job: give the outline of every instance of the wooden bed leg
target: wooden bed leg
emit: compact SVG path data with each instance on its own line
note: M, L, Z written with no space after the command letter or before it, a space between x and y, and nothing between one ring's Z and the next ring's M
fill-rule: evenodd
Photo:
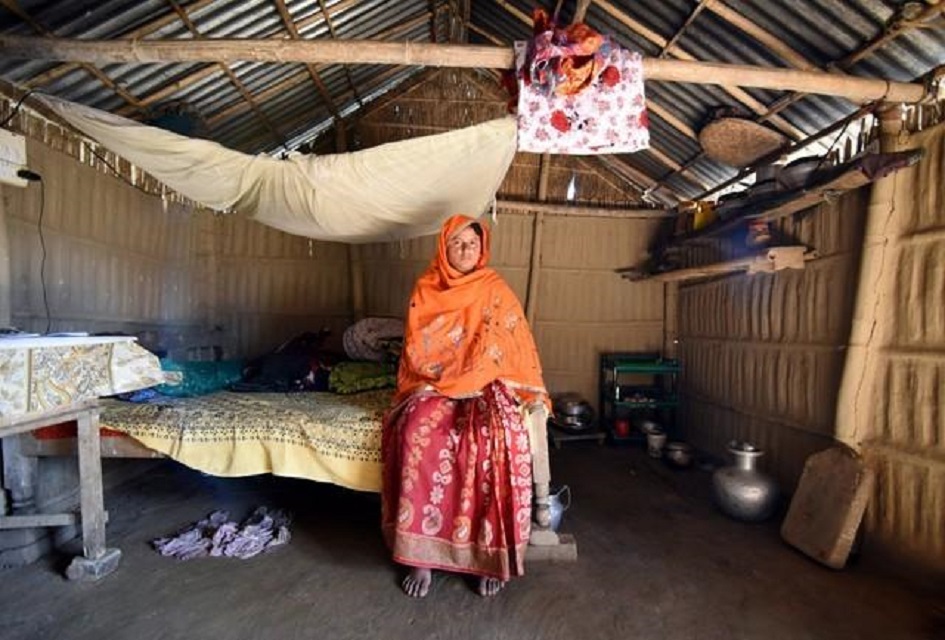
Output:
M550 529L551 520L550 505L550 465L548 453L547 432L546 422L547 418L546 408L542 407L528 414L530 443L532 452L532 459L534 494L534 504L533 525L530 544L546 545L558 543L557 534Z
M100 436L99 431L99 408L95 407L78 415L78 456L80 483L81 520L84 555L74 559L67 569L66 574L70 580L96 580L116 570L122 553L117 549L105 549L105 528L106 516L103 497Z
M551 529L550 470L547 430L547 414L545 408L541 407L527 416L532 455L534 499L534 514L528 549L526 553L526 561L551 561L572 562L577 560L577 546L573 536L558 534Z
M19 435L14 435L2 439L3 480L4 500L9 496L9 502L7 506L11 514L31 514L36 512L35 491L38 469L38 463L37 458L23 455Z

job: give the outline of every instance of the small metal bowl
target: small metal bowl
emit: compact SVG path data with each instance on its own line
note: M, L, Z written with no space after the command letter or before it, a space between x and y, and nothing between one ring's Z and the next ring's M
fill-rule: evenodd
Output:
M651 433L661 432L660 425L656 422L652 420L641 420L638 424L639 431L645 435L649 435Z
M684 442L670 442L665 445L664 450L664 457L668 464L677 468L681 469L690 467L693 463L694 459L694 452L692 446Z

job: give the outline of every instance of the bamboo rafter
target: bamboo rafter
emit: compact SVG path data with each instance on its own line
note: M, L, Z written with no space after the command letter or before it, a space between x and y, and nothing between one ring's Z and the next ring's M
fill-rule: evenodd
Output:
M264 100L276 95L283 93L287 90L307 80L308 75L304 73L289 76L280 82L265 89L256 94L258 100ZM403 32L407 32L429 18L424 14L416 18L406 21L377 34L378 38L397 37ZM239 103L225 108L208 118L208 122L215 123L238 114L246 110L247 106L243 103ZM345 101L350 94L346 93L340 97ZM384 78L393 75L396 70L392 70L391 74L385 74ZM316 65L317 70L320 65Z
M243 98L249 105L256 117L275 138L277 143L284 146L286 141L284 135L265 114L244 84L226 63L218 63L218 67L227 77ZM201 37L200 31L189 17L187 10L180 6L176 0L167 0L188 30L196 38Z
M780 39L733 9L716 0L709 0L705 7L714 13L720 18L751 37L777 55L794 68L805 70L817 70L817 66L802 55L796 52ZM823 71L835 73L850 66L864 57L881 45L902 34L909 28L916 28L941 13L943 7L930 7L921 12L913 22L906 24L896 21L880 35L840 60L825 66ZM802 92L793 92L779 99L770 105L767 113L757 118L756 122L765 122L791 105L805 98L809 94ZM705 154L701 152L682 165L688 168ZM662 187L676 172L662 177L656 184Z
M347 40L341 41L307 40L303 41L214 39L187 41L74 40L0 35L0 54L15 59L48 60L75 60L94 64L131 63L248 61L281 63L384 64L465 68L487 68L508 69L513 67L513 53L510 47L471 45L433 44L425 42L382 42L370 40ZM908 103L920 102L927 91L922 84L899 82L819 72L722 63L644 58L643 69L647 79L726 86L730 84L777 90L794 90L866 101L880 99Z
M341 118L337 107L331 95L318 72L313 64L307 63L305 67L315 86L319 94L322 98L329 111L337 121ZM300 40L300 34L297 28L294 20L284 0L274 0L284 26L293 40ZM329 20L327 12L324 12L326 21Z
M641 23L635 20L606 0L597 0L597 5L605 12L626 26L632 31L658 47L663 48L668 44L667 40ZM726 75L723 82L711 82L717 84L737 101L759 115L766 113L766 106L741 88L743 86L756 86L740 82L737 76ZM804 133L779 116L771 119L773 125L791 138L796 139L803 137ZM680 61L695 62L697 58L677 44L671 48L667 47L667 52ZM780 89L784 90L790 87L767 86L762 88ZM705 69L706 74L713 72L709 69Z

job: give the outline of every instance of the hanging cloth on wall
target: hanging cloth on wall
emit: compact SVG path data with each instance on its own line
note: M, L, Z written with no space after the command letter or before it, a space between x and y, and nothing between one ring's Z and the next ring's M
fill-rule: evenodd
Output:
M234 210L281 231L322 240L356 243L392 241L436 233L445 219L461 211L477 217L487 211L517 151L515 118L504 118L445 133L390 143L357 152L318 156L295 155L283 160L264 155L249 155L206 140L194 139L51 96L34 94L36 98L73 126L191 200L217 210Z

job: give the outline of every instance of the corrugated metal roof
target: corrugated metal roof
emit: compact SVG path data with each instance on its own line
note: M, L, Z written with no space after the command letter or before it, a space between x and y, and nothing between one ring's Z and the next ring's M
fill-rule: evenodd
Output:
M591 3L585 22L643 55L762 66L835 69L855 75L910 82L945 63L945 20L936 4L882 0L729 0L709 2L690 0L597 0ZM333 116L354 117L359 109L395 87L411 81L422 69L364 65L313 65L328 100L303 64L231 63L112 64L101 67L105 83L87 65L11 60L0 61L0 78L140 120L158 117L167 104L182 104L199 116L205 136L242 151L277 153L309 143L331 127ZM704 156L695 135L722 106L763 121L795 140L813 134L851 113L859 106L842 98L806 95L773 115L765 113L786 94L777 91L648 81L646 89L651 111L652 150L616 158L681 198L691 197L734 176L737 170ZM92 39L129 38L289 38L277 0L196 0L178 2L186 22L167 0L19 0L20 13L10 9L0 14L0 33ZM438 43L449 40L449 11L463 3L444 0L326 0L330 25L318 0L284 0L301 38L351 38L430 42L432 24ZM487 44L525 39L531 34L531 12L536 5L552 12L558 2L515 0L471 0L469 42ZM887 33L896 36L863 56L856 55L865 46ZM565 1L559 21L570 22L576 3ZM916 25L916 15L937 11L937 19Z

